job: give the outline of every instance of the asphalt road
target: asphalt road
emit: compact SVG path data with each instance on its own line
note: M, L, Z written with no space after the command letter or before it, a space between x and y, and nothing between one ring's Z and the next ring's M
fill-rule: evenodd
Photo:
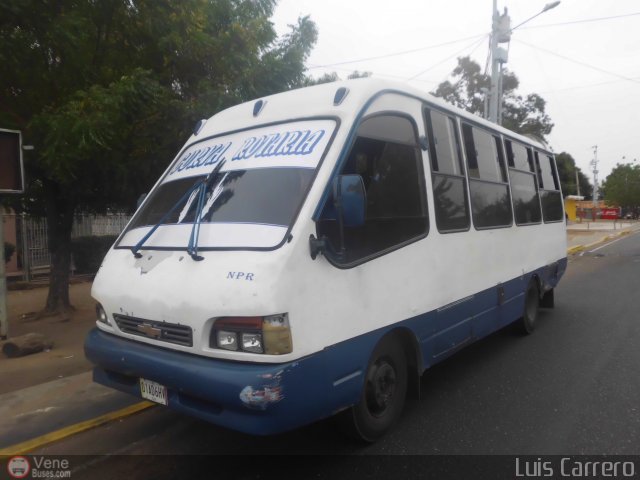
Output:
M425 373L421 381L421 400L409 400L402 419L396 429L374 445L362 446L340 436L331 421L323 421L287 434L265 438L256 438L230 431L159 408L75 436L41 450L47 454L85 454L163 455L154 457L102 457L86 464L83 471L90 478L149 478L180 471L189 458L174 455L272 455L281 454L396 455L400 454L519 455L640 454L640 251L640 234L633 234L597 249L570 258L568 270L556 292L556 309L542 310L537 330L531 336L520 336L507 328L469 347ZM338 466L348 457L310 457L306 467L313 467L317 477L345 478L353 475ZM212 458L210 462L213 473L217 464L229 462L250 478L261 478L255 462L250 466L240 457Z

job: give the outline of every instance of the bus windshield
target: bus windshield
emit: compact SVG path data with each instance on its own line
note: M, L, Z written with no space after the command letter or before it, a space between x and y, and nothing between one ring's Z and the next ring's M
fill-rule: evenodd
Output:
M131 248L159 223L159 227L144 243L143 248L185 249L197 215L200 189L195 188L203 182L220 162L225 162L214 177L208 180L198 221L201 225L199 248L274 248L282 242L304 200L313 180L319 162L328 144L335 122L330 120L316 120L267 127L205 141L187 148L172 165L163 179L133 219L117 247Z

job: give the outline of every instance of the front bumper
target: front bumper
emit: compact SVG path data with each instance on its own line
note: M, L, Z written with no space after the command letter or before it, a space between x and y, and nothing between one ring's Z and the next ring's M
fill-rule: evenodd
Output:
M94 328L85 339L85 354L95 365L93 377L96 382L141 398L139 378L149 379L166 386L168 390L168 406L175 410L215 424L254 435L267 435L287 431L331 415L336 409L335 402L343 403L345 399L338 399L333 395L325 360L325 351L292 362L281 364L266 364L231 362L174 351L121 338Z

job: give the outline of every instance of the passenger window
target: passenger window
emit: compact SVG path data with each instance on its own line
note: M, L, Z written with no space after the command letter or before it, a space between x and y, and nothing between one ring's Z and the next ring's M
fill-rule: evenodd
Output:
M472 213L474 225L477 229L495 228L510 226L513 220L510 202L509 187L506 176L501 138L486 131L464 123L462 129L469 176L469 183Z
M540 169L540 178L541 188L548 190L559 190L556 178L554 178L554 172L553 159L548 156L538 152L535 153L538 158Z
M463 123L463 132L469 172L470 177L489 181L500 182L506 182L506 177L503 166L502 150L499 146L499 139L485 131Z
M459 156L459 149L455 123L453 119L442 114L436 111L428 110L426 112L428 125L429 141L431 148L431 162L433 171L444 174L459 175L463 175L462 167Z
M519 225L536 224L541 222L541 214L540 199L536 179L531 160L531 150L520 144L509 140L505 140L505 145L509 167L509 172L512 200L516 224Z
M433 192L437 227L440 232L444 233L468 230L470 223L467 188L460 156L460 151L455 120L439 112L426 109L425 114L429 139L429 147L432 170Z
M335 258L339 263L351 263L401 246L426 234L428 229L427 207L421 156L414 123L405 116L386 114L370 117L361 123L355 140L340 174L357 174L362 177L366 195L366 212L364 225L357 227L344 227L344 252L342 258ZM317 227L319 237L326 237L334 251L339 250L341 242L339 224L335 217L334 199L330 196L325 205Z
M528 171L533 172L533 166L530 160L531 153L529 149L518 143L513 142L509 140L505 140L505 144L508 162L509 167L518 169L522 171Z
M543 218L545 222L555 222L564 220L563 204L559 181L554 159L551 156L535 151L535 158L541 190L541 199Z

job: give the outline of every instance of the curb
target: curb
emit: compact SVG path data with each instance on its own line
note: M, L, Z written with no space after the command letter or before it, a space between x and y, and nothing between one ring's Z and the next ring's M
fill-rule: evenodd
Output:
M567 254L572 255L591 248L608 241L616 239L622 236L631 234L636 232L633 230L626 230L614 234L608 235L597 241L586 245L578 245L571 247L567 249Z
M157 405L151 402L143 401L122 409L99 416L92 419L75 424L20 443L15 445L0 449L0 459L3 460L11 456L18 455L23 455L51 443L64 439L68 437L102 425L134 414L145 410Z
M585 249L586 247L583 245L578 245L567 249L567 254L570 255L577 253Z

